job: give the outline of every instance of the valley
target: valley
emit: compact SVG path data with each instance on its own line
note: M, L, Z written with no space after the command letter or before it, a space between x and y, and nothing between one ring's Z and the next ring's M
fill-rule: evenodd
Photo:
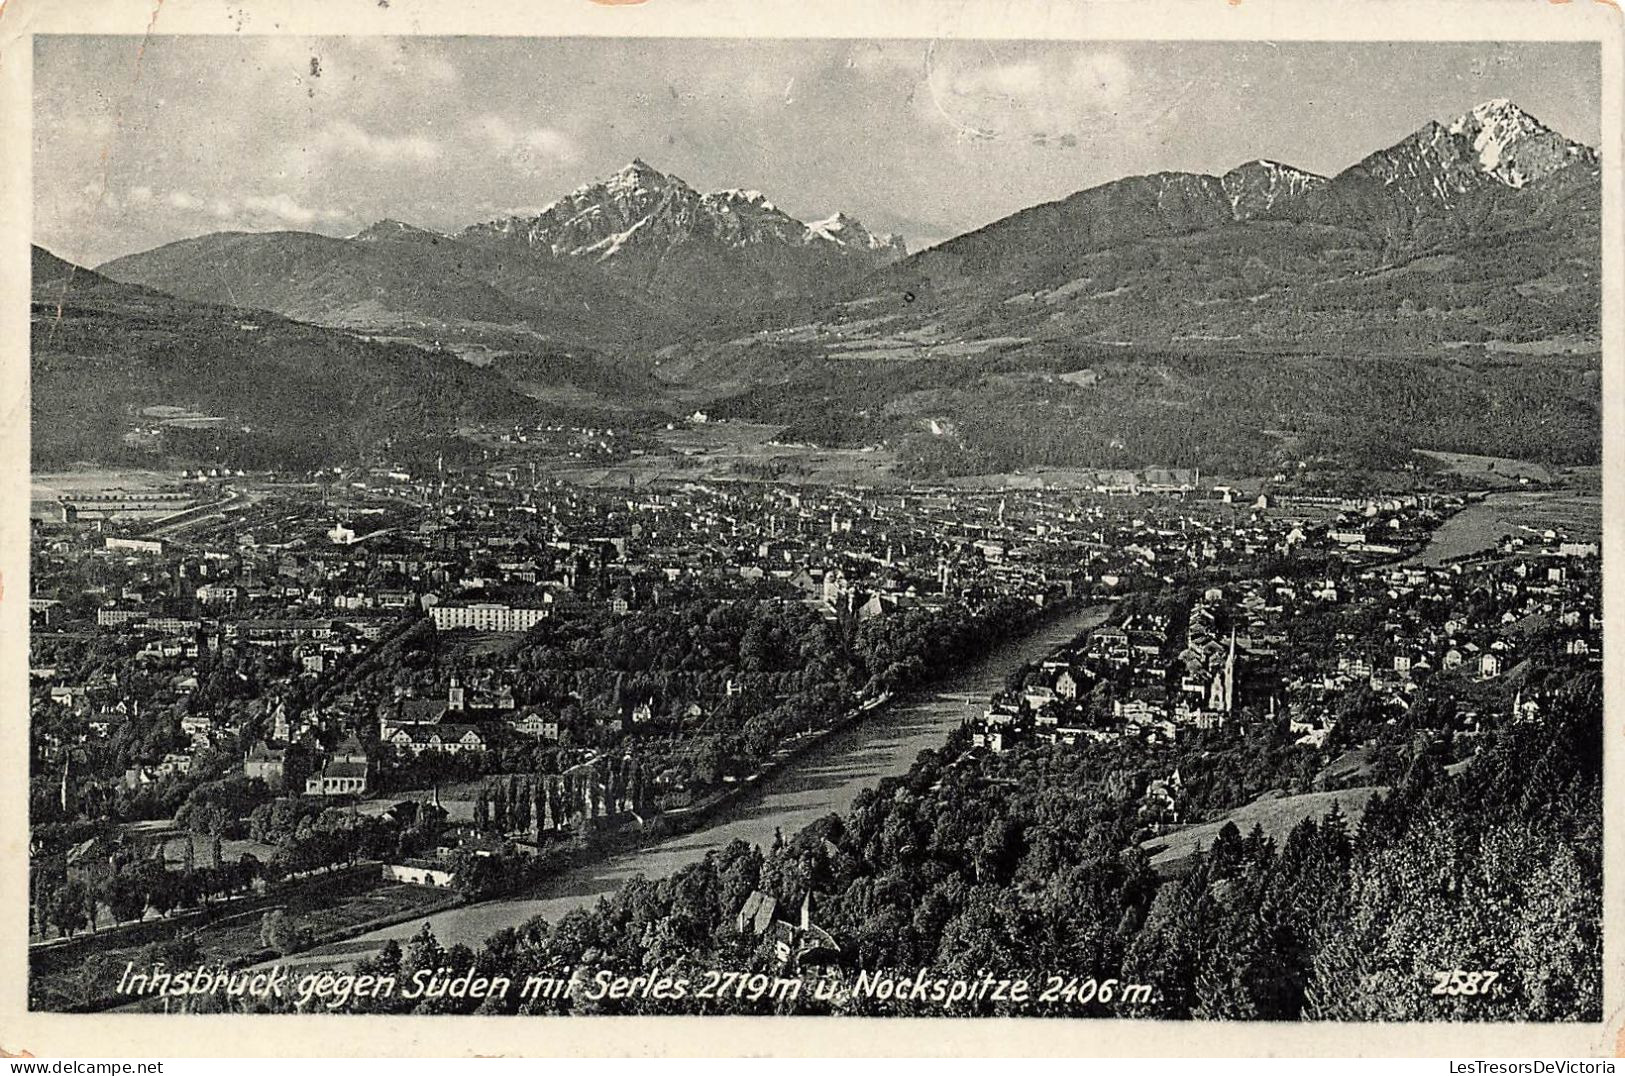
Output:
M1095 144L1031 131L1030 146L896 111L884 147L848 114L881 107L867 53L782 43L814 64L746 118L729 77L720 113L672 70L629 94L613 67L570 81L529 41L446 41L447 71L507 85L511 102L451 86L412 112L317 127L318 87L301 84L281 197L120 183L104 236L54 231L86 264L33 247L28 678L29 1002L38 1009L455 1014L719 1013L942 1015L942 1008L862 992L877 974L1123 983L1116 1008L1094 991L1047 1010L978 997L951 1014L1261 1020L1602 1020L1602 182L1600 154L1485 87L1440 89L1345 130L1297 101L1280 146L1227 119L1155 121L1152 148L1113 110ZM170 996L168 967L315 969L406 982L425 972L556 983L529 995ZM829 991L767 998L580 996L570 983L669 970L818 981ZM1102 74L1065 49L1011 41L1007 48L1090 96ZM1445 967L1497 968L1505 994L1439 998L1415 987ZM966 98L981 70L964 66L947 86L890 71L891 83ZM610 89L639 106L607 125L586 106ZM742 38L710 54L732 64L755 47Z
M977 475L1179 467L1322 484L1398 469L1462 473L1466 456L1520 458L1537 468L1595 464L1600 446L1597 156L1505 101L1490 101L1323 178L1275 161L1253 161L1218 177L1173 172L1123 178L1023 212L917 253L841 214L804 225L755 190L701 193L640 159L530 215L478 223L448 235L387 219L344 239L297 232L213 233L85 269L36 255L36 453L45 463L402 463L488 451L457 432L502 422L616 428L641 446L607 462L566 451L537 463L563 479L613 483L676 475L825 482L956 481ZM235 379L272 372L270 400L347 401L343 409L258 407ZM152 416L161 405L212 419L187 423ZM328 370L367 390L314 387ZM92 385L87 363L108 371Z

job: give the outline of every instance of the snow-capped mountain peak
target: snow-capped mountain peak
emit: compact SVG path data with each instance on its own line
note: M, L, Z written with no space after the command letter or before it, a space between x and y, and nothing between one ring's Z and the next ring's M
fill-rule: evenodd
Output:
M768 209L776 208L761 191L753 189L728 188L708 193L710 197L719 200L734 202L742 202Z
M759 190L731 188L707 193L702 196L702 201L724 213L747 209L769 214L781 213L778 207Z
M809 241L828 241L846 247L864 250L893 252L900 257L907 252L902 238L890 233L876 234L869 231L860 221L842 212L836 212L831 216L806 224Z
M734 187L701 194L683 180L636 158L613 174L579 188L536 213L477 224L465 230L459 237L479 243L515 244L554 257L581 259L644 279L676 272L675 266L705 260L741 265L740 273L760 271L749 266L806 263L806 272L824 274L833 262L856 269L887 263L905 254L901 241L890 236L874 237L855 220L840 214L811 227L780 209L760 190Z
M832 237L837 236L856 225L861 228L860 224L843 212L838 211L826 218L808 223L809 229Z
M631 162L603 180L578 188L576 194L591 192L595 189L601 189L615 196L657 195L673 187L688 188L682 180L654 168L640 158L634 158Z
M405 240L427 240L436 241L447 238L445 235L391 218L385 218L346 238L353 241L374 242Z
M1279 204L1325 184L1325 177L1272 160L1261 158L1239 165L1219 178L1235 219L1244 220L1269 212Z
M1459 117L1445 122L1431 121L1397 144L1366 157L1354 170L1382 184L1400 199L1414 206L1455 206L1479 192L1503 187L1517 189L1536 183L1578 162L1596 163L1595 151L1544 126L1534 117L1506 99L1484 101Z
M1496 98L1481 103L1451 122L1445 129L1446 133L1470 144L1478 169L1507 186L1518 188L1542 178L1591 151L1587 147L1572 142L1549 129L1533 116L1506 98Z
M1506 98L1495 98L1480 103L1453 121L1448 128L1451 133L1462 133L1470 129L1497 128L1507 131L1520 131L1524 133L1547 130L1537 119Z
M1447 129L1450 134L1470 139L1481 170L1514 187L1522 186L1527 179L1512 163L1515 149L1527 138L1551 133L1533 117L1506 99L1500 98L1481 103L1452 122Z

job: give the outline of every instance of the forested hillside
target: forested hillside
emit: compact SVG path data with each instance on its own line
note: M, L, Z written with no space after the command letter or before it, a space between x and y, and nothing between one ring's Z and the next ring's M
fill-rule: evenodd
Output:
M966 754L963 736L921 756L909 774L862 795L846 818L831 816L763 852L740 842L661 881L635 880L595 909L498 933L479 950L442 949L427 930L403 948L392 943L364 969L402 975L439 967L513 976L569 976L575 968L604 969L629 976L668 972L701 981L709 968L773 974L783 969L763 939L740 929L737 915L757 889L791 910L807 901L813 922L839 943L839 954L802 975L835 979L832 1000L610 1000L430 999L414 1011L670 1013L698 1011L1068 1015L1285 1020L1595 1020L1600 1018L1601 694L1596 673L1556 687L1544 719L1501 725L1463 766L1446 767L1450 744L1421 736L1401 757L1404 772L1391 794L1373 799L1356 827L1337 810L1301 822L1281 841L1227 825L1201 856L1170 878L1158 873L1137 843L1140 798L1150 774L1172 764L1201 771L1213 745L1198 741L1155 757L1134 746L1032 747L1007 754ZM1148 1000L1134 1005L1061 998L1045 1009L986 1001L945 1010L941 1002L883 1002L851 996L861 972L920 970L934 976L1115 981L1152 986ZM1289 741L1267 723L1205 767L1224 780L1198 782L1197 803L1220 809L1240 790L1302 779L1278 768ZM1435 990L1455 972L1496 972L1489 989L1475 993ZM413 1011L410 1000L363 1002L361 1011Z
M33 464L37 469L61 466L77 461L150 462L157 452L244 467L310 467L357 458L381 442L445 433L464 421L513 419L541 414L541 405L521 395L497 374L443 354L404 345L372 343L344 333L258 313L178 299L135 285L117 283L34 248L32 359ZM160 426L141 414L150 407L178 407L218 421L209 424Z

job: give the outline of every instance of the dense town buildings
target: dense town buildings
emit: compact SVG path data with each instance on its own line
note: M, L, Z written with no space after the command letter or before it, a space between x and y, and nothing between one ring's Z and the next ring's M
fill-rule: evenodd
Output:
M1529 533L1476 555L1422 568L1405 560L1467 497L1419 493L1341 498L1243 495L1181 473L1081 489L971 489L675 481L629 488L566 485L498 466L413 477L407 471L219 477L219 515L198 514L156 538L150 519L50 516L34 523L31 660L34 804L46 826L102 825L110 852L76 856L121 878L151 833L188 828L188 842L251 839L271 878L334 858L379 857L389 883L464 885L505 859L688 809L753 778L799 738L857 716L924 669L911 651L987 617L1040 617L1060 607L1110 606L1105 624L1028 669L970 720L974 748L999 753L1028 745L1163 744L1273 721L1306 753L1332 749L1352 697L1399 711L1428 684L1506 682L1539 646L1581 665L1601 660L1598 548L1589 534ZM1138 792L1147 826L1184 824L1184 778L1176 768ZM1493 720L1539 712L1537 689L1502 716L1466 700L1449 711L1452 731L1469 737ZM34 921L42 937L55 921L43 910Z

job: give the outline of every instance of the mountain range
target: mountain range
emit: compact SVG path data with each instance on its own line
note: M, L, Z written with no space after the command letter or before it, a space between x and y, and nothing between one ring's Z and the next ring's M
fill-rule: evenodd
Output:
M613 386L620 406L709 404L712 411L791 425L795 435L822 443L884 442L952 470L1052 462L1267 464L1307 436L1369 440L1370 424L1344 419L1365 406L1350 372L1361 362L1383 362L1382 376L1409 380L1422 400L1397 436L1418 447L1503 448L1570 460L1590 458L1598 443L1595 367L1600 315L1600 164L1595 151L1550 129L1509 101L1495 100L1421 129L1330 177L1264 159L1215 175L1169 172L1123 177L1023 211L910 256L897 237L876 235L843 213L807 224L752 190L701 192L639 160L542 208L442 234L386 219L345 240L297 232L208 234L105 263L99 278L209 304L261 310L366 337L437 344L524 374L522 392L547 399L550 378L570 369L576 386ZM1464 392L1486 409L1477 435L1455 416Z
M1033 207L923 252L898 266L898 276L929 284L969 277L979 291L1012 280L1067 272L1074 260L1096 252L1181 236L1281 221L1320 227L1322 249L1358 251L1362 269L1398 263L1444 243L1511 228L1550 213L1572 196L1597 195L1600 167L1594 149L1562 138L1507 101L1491 101L1444 126L1434 121L1395 145L1372 154L1331 178L1268 161L1249 162L1221 176L1178 172L1129 177L1090 188L1059 201ZM1328 263L1329 276L1344 268ZM1578 207L1584 214L1595 202Z
M111 261L97 268L110 279L157 288L193 300L264 309L309 322L458 347L502 350L544 344L624 349L648 342L667 342L685 326L723 322L778 301L813 297L904 255L899 237L873 235L858 221L840 213L808 225L790 216L757 191L727 190L700 194L682 180L636 160L606 179L581 187L533 215L490 220L448 235L385 219L344 240L302 232L210 233Z
M788 438L824 443L886 443L926 475L1040 465L1178 463L1256 471L1298 458L1313 445L1350 458L1382 445L1592 462L1600 446L1600 166L1595 150L1555 133L1509 102L1491 100L1448 122L1434 122L1331 177L1259 160L1218 176L1175 172L1125 177L1007 217L872 273L812 317L725 340L691 341L659 352L659 376L691 390L706 386L726 397L710 407L714 414L789 424Z

